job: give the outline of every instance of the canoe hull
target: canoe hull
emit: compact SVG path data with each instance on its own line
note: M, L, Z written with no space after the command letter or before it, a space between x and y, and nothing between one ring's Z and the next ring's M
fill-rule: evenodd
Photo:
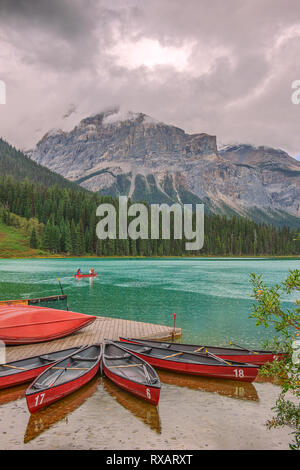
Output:
M119 387L144 400L156 406L159 402L161 385L157 372L151 367L148 362L143 360L135 353L127 350L123 345L111 341L104 344L102 359L102 367L105 375Z
M173 350L166 356L165 348L150 347L148 351L143 351L143 345L130 343L120 342L130 352L134 354L150 364L153 368L157 368L179 373L209 377L226 379L247 382L253 382L257 375L259 367L252 364L248 364L232 361L228 361L228 363L223 363L219 358L209 358L209 356L192 353L185 353L179 352L173 354Z
M5 344L10 345L30 344L48 341L60 338L71 334L92 323L96 318L95 316L85 315L80 313L35 306L24 306L15 305L11 306L0 307L0 338Z
M33 356L1 365L0 363L0 389L16 386L33 380L48 368L72 353L74 353L82 348L79 345L78 347L70 348L63 350L55 351L46 355L47 359L45 361L45 355Z
M220 348L212 346L190 345L175 343L167 350L174 351L197 352L198 349L202 348L200 353L206 349L224 360L240 362L244 363L248 363L259 366L263 365L267 362L273 362L276 358L281 359L286 355L283 353L278 353L272 352L262 351L257 354L241 352L240 354L237 350L233 355L230 351L230 348ZM120 341L125 343L142 344L148 345L150 343L160 345L169 345L170 343L166 342L152 341L133 339L129 339L120 337Z
M17 374L12 375L3 377L0 377L0 389L4 389L10 387L11 387L22 384L23 383L29 382L33 380L39 375L46 370L49 366L49 364L30 370L24 371L22 371Z
M74 392L89 382L95 376L99 369L99 361L96 365L85 374L73 380L73 381L46 389L33 394L27 395L26 396L27 405L30 413L34 413L49 405Z
M253 382L257 375L259 369L253 368L246 368L239 366L224 366L220 365L216 366L201 365L171 361L166 361L159 359L151 358L138 354L136 354L146 360L154 367L160 368L165 370L169 370L174 372L202 376L235 380L246 382Z
M160 396L160 388L154 387L149 386L151 385L145 385L130 381L123 378L113 373L103 364L103 370L107 378L108 378L118 386L125 390L154 405L157 406Z
M236 355L234 356L227 354L218 356L226 360L234 360L240 362L250 363L259 366L261 366L268 362L272 362L277 358L279 359L285 356L282 354L261 354L257 355L253 354L245 355Z
M168 361L148 356L135 352L136 355L149 363L153 367L180 373L202 376L235 380L246 382L253 382L257 376L258 368L249 368L233 366L224 366L220 365L216 366L212 366L175 361Z
M74 277L78 279L83 278L91 278L96 277L99 275L97 273L93 274L79 274L81 275L75 274Z

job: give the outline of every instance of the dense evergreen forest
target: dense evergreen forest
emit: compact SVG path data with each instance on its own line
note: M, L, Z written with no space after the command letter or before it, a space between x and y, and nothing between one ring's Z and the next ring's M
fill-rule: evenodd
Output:
M12 146L2 139L0 137L0 176L11 176L15 179L20 180L27 178L32 182L41 183L47 186L52 186L57 183L60 187L73 189L75 191L85 191L82 187L66 179L60 175L38 164L32 160L23 153Z
M198 252L185 250L185 240L174 240L171 233L171 240L130 240L98 240L96 233L96 225L100 219L96 215L96 209L99 204L106 202L113 204L118 214L118 200L110 197L66 187L62 187L57 184L50 186L38 183L32 183L28 179L20 180L2 176L0 180L0 216L3 222L8 225L17 225L17 219L13 214L23 217L32 222L32 230L30 244L32 248L39 248L54 253L62 253L75 256L87 255L106 256L180 256L213 255L225 256L258 255L294 255L300 253L300 243L297 232L287 227L280 228L264 224L258 224L248 219L235 216L231 218L217 215L205 215L205 240L204 247Z

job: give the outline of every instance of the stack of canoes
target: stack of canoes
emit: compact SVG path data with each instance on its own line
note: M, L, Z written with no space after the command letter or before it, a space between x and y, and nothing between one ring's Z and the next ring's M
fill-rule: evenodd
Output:
M158 404L160 395L161 383L156 368L179 373L246 382L253 382L257 375L260 365L268 361L274 360L276 356L282 357L284 353L276 354L270 351L256 351L221 348L144 340L120 338L122 341L106 341L102 344L96 344L89 346L81 346L28 358L0 365L0 389L9 387L27 382L32 382L25 392L28 408L33 413L54 402L74 392L92 380L99 371L103 371L107 378L123 389L154 405ZM249 362L241 362L246 356Z

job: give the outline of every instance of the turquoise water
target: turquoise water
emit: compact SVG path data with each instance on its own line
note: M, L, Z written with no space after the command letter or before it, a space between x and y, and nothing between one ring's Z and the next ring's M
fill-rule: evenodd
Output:
M255 321L248 318L253 302L249 277L251 272L263 274L264 281L270 285L283 281L291 269L300 269L300 259L231 259L211 258L181 259L85 259L70 259L0 260L0 300L42 297L59 294L60 290L57 278L60 278L64 291L68 296L68 305L71 310L89 314L150 322L173 326L173 312L177 314L176 326L183 328L183 341L188 342L225 345L231 340L239 344L257 347L274 334L273 330L255 326ZM99 275L96 279L75 280L73 276L79 267L86 273L92 266ZM291 306L295 296L285 296L285 306ZM62 304L54 303L55 308L66 308Z

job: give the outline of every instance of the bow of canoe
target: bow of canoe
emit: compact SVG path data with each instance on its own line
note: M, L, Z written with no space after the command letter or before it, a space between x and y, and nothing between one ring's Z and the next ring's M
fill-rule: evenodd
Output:
M86 326L95 321L96 317L75 312L54 309L37 306L10 305L8 306L0 306L0 340L7 344L24 344L48 341L66 336Z
M158 376L156 372L148 363L131 352L127 351L122 345L111 342L105 342L104 346L102 363L105 375L117 385L131 393L157 406L159 400L161 384Z

